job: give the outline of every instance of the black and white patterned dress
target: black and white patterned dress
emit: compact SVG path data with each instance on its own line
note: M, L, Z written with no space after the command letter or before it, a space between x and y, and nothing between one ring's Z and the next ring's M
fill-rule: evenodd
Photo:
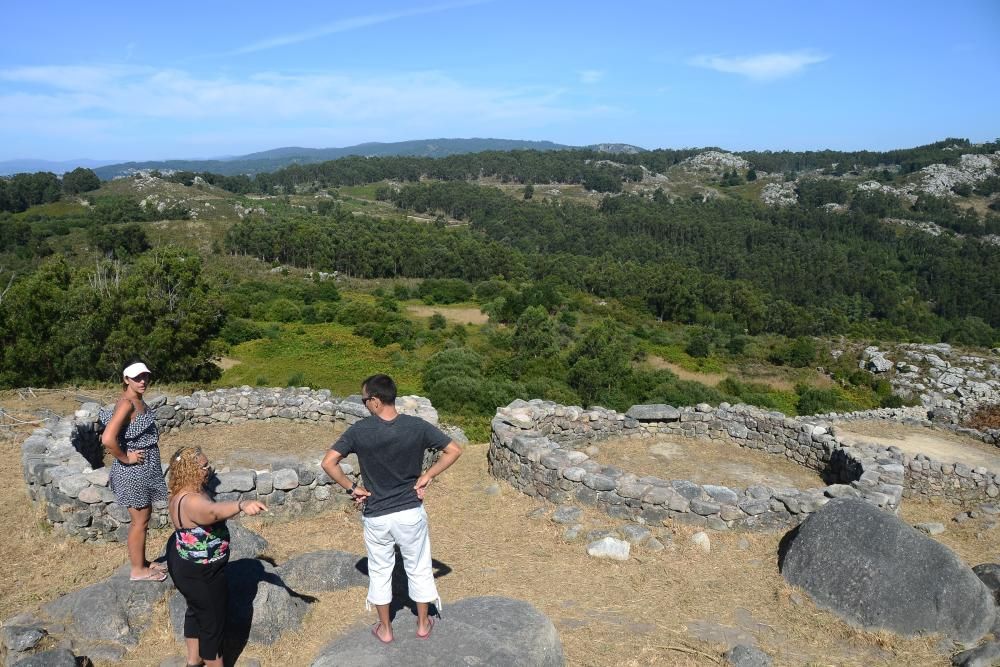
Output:
M146 406L146 410L135 415L134 420L121 430L118 437L118 445L126 455L131 451L143 450L145 459L140 463L126 465L117 460L113 461L109 477L109 486L114 493L119 504L126 507L139 508L149 507L157 500L168 501L168 493L161 467L158 445L159 430L155 420L154 412ZM99 419L106 428L113 415L113 410L102 409L99 413Z

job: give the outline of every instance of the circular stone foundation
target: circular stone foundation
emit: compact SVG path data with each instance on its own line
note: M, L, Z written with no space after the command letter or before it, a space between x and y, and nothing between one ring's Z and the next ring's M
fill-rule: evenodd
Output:
M700 484L715 484L733 488L743 488L758 485L780 488L821 489L827 485L818 472L795 463L786 456L735 446L731 443L699 437L657 436L649 439L614 438L591 445L597 451L590 457L602 465L620 466L626 470L665 479L684 479Z
M291 466L300 461L320 461L330 447L348 427L344 422L321 423L303 422L282 422L269 421L249 422L206 429L179 429L161 436L160 441L161 451L165 459L182 446L200 446L218 472L234 468L268 469L273 470Z
M836 431L841 440L848 444L872 442L888 447L896 447L911 456L923 455L931 459L944 462L965 464L971 468L982 466L993 472L1000 472L1000 448L968 436L949 431L920 426L889 423L883 420L857 420L837 424Z
M895 513L904 492L903 452L871 444L848 446L836 438L827 423L795 419L743 405L699 406L680 409L665 405L634 406L625 414L597 407L588 410L538 400L516 401L498 411L493 420L488 460L490 473L525 493L557 503L577 503L596 507L616 518L654 524L670 520L722 530L731 528L770 529L793 525L836 497L856 497Z
M329 391L304 388L253 388L246 386L180 396L148 398L161 434L161 458L165 466L174 450L183 445L201 445L218 470L214 491L219 500L259 499L267 503L271 517L290 517L351 505L349 500L320 467L320 461L337 436L351 424L369 415L359 396L336 398ZM86 402L74 415L47 421L45 427L37 429L22 445L23 471L31 499L43 506L48 521L59 530L84 540L125 541L130 517L108 487L109 460L100 441L101 426L97 418L100 405ZM437 413L426 398L414 396L397 397L397 410L437 424ZM166 502L154 502L151 527L167 526ZM353 482L359 479L357 460L349 456L340 466ZM459 428L441 427L460 443L466 440ZM425 455L425 466L432 464L433 454Z

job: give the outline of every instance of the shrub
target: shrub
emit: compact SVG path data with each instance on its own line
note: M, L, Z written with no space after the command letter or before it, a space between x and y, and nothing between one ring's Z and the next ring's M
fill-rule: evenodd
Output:
M839 388L823 389L798 385L796 391L799 395L796 407L799 415L809 415L832 412L848 412L857 410L863 407L848 399Z
M467 282L456 279L427 279L422 282L418 290L419 297L427 303L450 304L469 300L472 296L472 290Z
M817 351L813 340L806 337L799 337L792 341L777 346L769 355L769 359L772 363L799 368L806 367L812 364L816 357Z
M220 337L231 345L237 345L243 342L264 337L264 331L259 325L250 320L242 318L230 318L223 327L220 332Z
M992 404L990 405L980 406L977 410L970 415L963 425L977 430L996 429L1000 429L1000 404Z
M268 307L267 313L268 319L280 322L291 322L299 320L301 316L301 311L298 305L289 299L280 298L271 302Z
M341 306L336 316L336 320L340 323L349 326L353 326L365 322L372 321L378 319L378 309L372 304L356 301L349 301Z

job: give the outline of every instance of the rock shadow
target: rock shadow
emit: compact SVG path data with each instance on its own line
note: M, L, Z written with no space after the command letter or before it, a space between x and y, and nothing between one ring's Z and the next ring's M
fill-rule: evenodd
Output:
M802 524L800 524L788 531L781 539L778 546L778 567L779 573L783 572L785 560L791 544L798 534Z

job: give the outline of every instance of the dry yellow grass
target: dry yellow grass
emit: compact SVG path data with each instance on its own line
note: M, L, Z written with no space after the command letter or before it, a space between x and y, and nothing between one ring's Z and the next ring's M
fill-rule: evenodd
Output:
M795 463L784 456L741 447L732 443L715 440L686 438L682 436L659 436L650 440L610 439L596 443L598 452L594 458L601 464L617 466L640 475L650 475L669 480L689 480L701 484L718 484L739 488L760 484L776 487L818 488L826 486L818 473Z
M778 534L711 533L712 551L706 554L688 546L692 528L682 526L658 528L667 549L656 553L637 547L627 563L588 558L583 542L564 542L562 528L544 518L526 518L537 507L550 507L501 484L498 496L483 492L494 482L486 471L486 445L470 445L456 465L436 481L427 499L435 558L451 570L437 581L444 600L444 623L449 602L471 596L500 595L529 601L556 624L569 665L716 665L727 646L721 634L750 636L781 665L948 665L948 658L935 651L936 638L902 639L891 634L860 632L820 609L785 583L777 569ZM8 528L0 547L0 616L5 617L107 576L126 559L123 546L74 543L46 530L40 514L30 510L21 476L19 442L9 437L0 443L6 455L0 464L0 518ZM364 608L364 588L317 595L299 632L289 633L273 646L248 645L244 655L259 658L264 665L307 665L320 648L346 630L373 621ZM246 522L270 541L269 555L279 564L293 555L319 549L336 549L363 554L360 524L355 512L336 512L284 522L254 518ZM125 665L153 665L182 651L169 629L165 602L156 609L154 626L128 656ZM973 527L950 527L940 538L970 564L997 559L996 540L977 538ZM947 520L956 510L950 505L909 505L901 513L907 521ZM589 510L583 514L587 528L609 527L615 522ZM257 440L253 425L231 427L240 438ZM167 533L152 533L151 544L159 548ZM199 437L223 437L224 433L200 429Z

